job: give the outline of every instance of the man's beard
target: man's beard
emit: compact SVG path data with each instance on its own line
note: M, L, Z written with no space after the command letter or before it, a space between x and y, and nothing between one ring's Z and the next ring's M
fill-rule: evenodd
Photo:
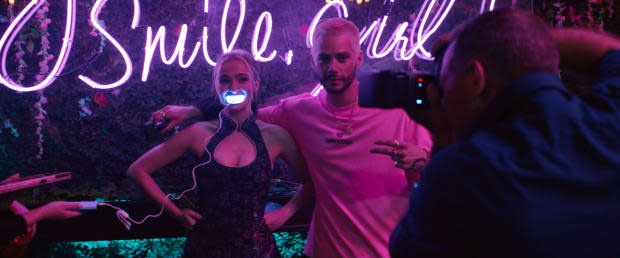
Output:
M337 89L337 90L330 87L326 87L327 83L330 80L326 79L322 79L321 82L321 83L324 87L325 91L329 94L341 94L347 90L348 89L349 89L353 82L355 78L355 73L352 73L354 74L350 77L345 78L342 81L344 85L341 89Z

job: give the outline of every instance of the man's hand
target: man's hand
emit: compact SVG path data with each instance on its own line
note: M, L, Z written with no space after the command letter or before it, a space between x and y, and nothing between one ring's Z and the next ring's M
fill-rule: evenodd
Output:
M25 213L29 212L29 209L19 202L15 200L14 200L9 207L10 210L16 215L24 215Z
M39 221L48 219L55 220L66 219L81 215L82 214L78 211L81 207L81 203L76 203L60 201L52 202L23 214L24 218L29 226L35 224Z
M428 160L429 153L420 147L411 143L403 142L402 143L395 140L393 141L375 141L375 144L385 146L392 147L390 148L374 148L370 150L371 153L382 154L390 156L394 161L394 165L399 168L406 170L410 170L421 171L426 163L427 158Z
M194 226L196 223L196 221L203 218L203 216L202 216L196 212L190 209L182 209L180 214L179 214L175 216L177 220L181 223L184 228L188 231L192 230Z
M268 228L272 231L276 230L285 224L291 216L292 214L284 207L277 210L269 212L264 214L264 219L266 224Z
M36 224L30 224L32 225L28 225L26 233L22 235L17 237L17 241L23 243L27 243L31 241L34 236L36 232L37 226ZM24 205L17 201L13 201L9 207L9 208L15 215L19 215L23 216L31 210L27 209Z
M152 113L151 120L154 122L159 122L167 118L170 122L166 127L161 130L161 133L164 133L183 123L188 119L196 117L200 115L200 111L196 107L192 106L182 106L168 105Z

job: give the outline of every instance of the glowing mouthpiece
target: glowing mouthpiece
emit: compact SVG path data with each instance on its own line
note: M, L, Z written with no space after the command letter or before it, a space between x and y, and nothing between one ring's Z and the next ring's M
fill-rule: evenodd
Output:
M231 105L243 103L246 99L247 93L244 89L240 89L238 90L225 90L221 95L221 99L223 104L226 105Z

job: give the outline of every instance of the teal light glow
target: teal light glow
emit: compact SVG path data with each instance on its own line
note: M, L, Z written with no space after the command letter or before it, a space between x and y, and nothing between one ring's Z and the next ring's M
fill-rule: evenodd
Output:
M180 238L167 238L145 239L102 241L74 242L64 242L51 244L48 248L42 248L34 247L33 256L36 257L135 257L182 257L186 238L182 237ZM282 257L301 257L302 255L307 236L307 232L277 232L273 234Z

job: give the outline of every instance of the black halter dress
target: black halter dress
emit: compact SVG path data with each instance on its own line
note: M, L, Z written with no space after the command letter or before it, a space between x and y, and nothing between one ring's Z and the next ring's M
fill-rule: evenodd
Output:
M220 126L208 143L200 162L206 162L211 159L209 163L197 169L196 173L199 213L204 217L197 222L187 239L184 253L184 257L279 257L279 253L272 233L265 224L263 217L272 175L271 170L271 162L261 134L253 116L244 121L240 126L233 120L222 112L220 116ZM256 149L256 159L251 163L242 167L227 167L220 164L212 157L217 145L236 130L241 130L253 143Z

